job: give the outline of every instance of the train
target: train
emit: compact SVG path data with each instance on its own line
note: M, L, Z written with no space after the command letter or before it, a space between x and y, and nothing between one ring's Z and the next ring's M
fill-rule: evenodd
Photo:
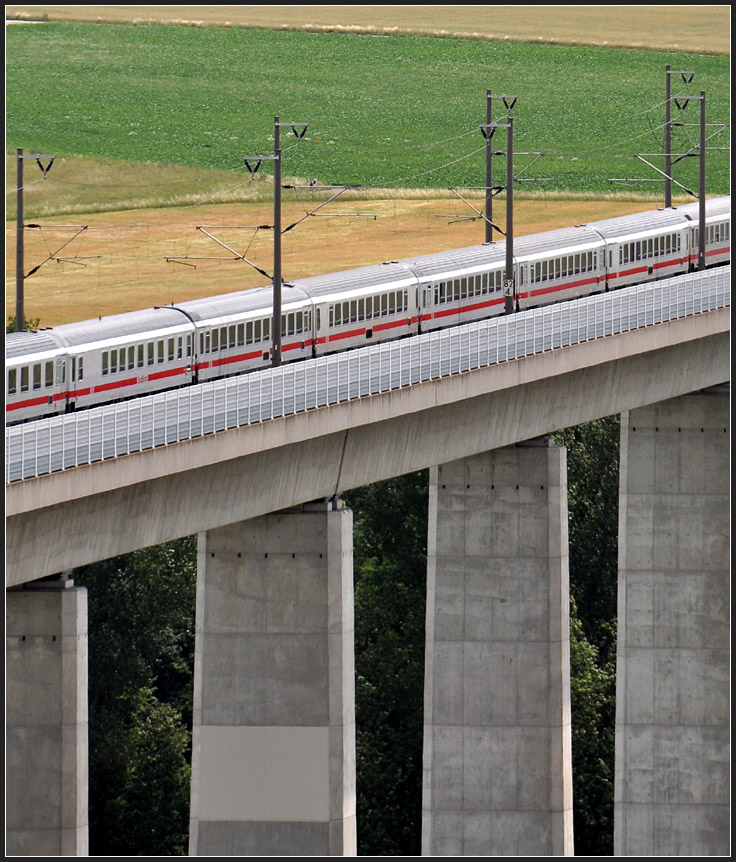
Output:
M6 424L19 423L268 367L272 364L273 285L9 335L6 336ZM347 271L284 282L282 289L281 342L282 364L492 317L507 312L506 243L502 241L367 266ZM513 310L522 310L686 273L697 268L699 253L699 201L515 238L513 243L514 287ZM730 195L706 200L705 260L708 267L730 262Z

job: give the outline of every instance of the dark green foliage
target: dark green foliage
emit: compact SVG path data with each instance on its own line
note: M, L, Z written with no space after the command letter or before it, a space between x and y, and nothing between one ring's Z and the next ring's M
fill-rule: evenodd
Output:
M613 856L613 811L615 716L615 654L607 662L601 662L597 648L587 641L573 602L571 609L570 642L571 662L571 694L575 854L579 856ZM607 639L615 642L615 634L609 633ZM613 624L606 624L613 631Z
M558 432L554 435L557 442L567 447L571 613L571 696L575 855L611 855L613 847L613 787L615 744L615 690L618 557L618 518L620 419L614 416Z
M357 787L359 855L391 855L414 856L421 855L421 805L427 512L427 473L422 471L351 492L344 500L354 511L355 628Z
M568 490L570 565L570 589L586 639L600 651L602 661L607 662L615 645L610 624L617 616L619 455L620 421L617 415L555 433L556 443L566 446L568 451Z
M550 178L526 188L557 191L611 193L611 178L658 178L635 154L663 152L665 66L696 71L692 85L679 85L677 95L708 93L708 122L728 124L730 99L729 58L666 52L399 36L376 38L368 36L193 27L55 22L36 27L7 27L6 144L36 152L239 170L244 177L242 157L268 152L273 119L310 123L305 139L295 148L291 135L284 137L287 174L328 183L411 188L479 187L484 172L483 140L477 127L485 120L485 89L519 95L514 109L516 165L525 178ZM708 145L708 193L729 193L728 137L716 135ZM693 101L678 120L673 146L676 153L688 152L697 138L698 107ZM697 192L697 158L679 161L675 179ZM634 182L628 187L649 194L652 182ZM523 153L546 154L529 170L533 157Z
M6 329L6 333L16 332L16 316L14 315L7 318ZM40 318L36 318L32 320L25 319L25 327L26 331L38 329Z
M88 587L89 647L90 851L92 855L186 855L189 811L189 744L191 727L196 561L194 539L186 539L86 567L75 572L75 582Z
M90 767L90 854L127 856L134 855L187 855L188 838L190 783L189 747L190 733L183 723L179 712L157 698L151 689L141 688L125 713L115 706L98 708L90 721L90 736L93 743Z

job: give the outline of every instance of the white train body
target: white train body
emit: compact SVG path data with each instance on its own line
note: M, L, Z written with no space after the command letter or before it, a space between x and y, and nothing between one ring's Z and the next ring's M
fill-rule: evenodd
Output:
M64 325L34 332L10 333L6 338L6 423L15 423L267 367L271 364L272 290L270 286ZM282 287L282 362L289 362L504 314L505 242L497 242L305 279ZM676 208L642 213L519 238L514 241L515 290L519 310L692 271L698 262L699 205L695 203ZM706 266L730 262L730 196L707 201Z

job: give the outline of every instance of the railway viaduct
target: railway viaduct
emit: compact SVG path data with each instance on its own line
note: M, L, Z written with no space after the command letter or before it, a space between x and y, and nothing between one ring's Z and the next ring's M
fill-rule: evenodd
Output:
M570 740L566 456L545 437L555 430L617 413L622 415L619 559L619 624L615 812L615 855L729 855L729 396L729 309L723 309L350 402L10 485L6 489L7 727L7 852L11 855L86 855L86 594L65 574L77 566L198 532L199 551L190 855L352 855L356 853L351 515L339 502L344 490L430 467L425 708L424 855L569 855L573 854Z

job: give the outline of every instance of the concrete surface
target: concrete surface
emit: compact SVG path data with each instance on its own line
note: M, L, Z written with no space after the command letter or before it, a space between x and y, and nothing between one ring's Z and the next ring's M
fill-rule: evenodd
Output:
M571 734L569 666L569 606L566 450L550 447L545 439L534 444L509 447L440 466L430 472L425 710L425 735L422 854L432 856L538 856L573 855Z
M730 378L729 310L710 313L439 380L394 392L214 435L9 486L6 495L7 586L141 548L335 494L376 481L497 448L535 436L721 383ZM244 483L249 486L249 494L240 493Z
M730 415L728 394L698 394L675 399L622 415L622 432L619 549L619 596L615 806L615 855L724 856L730 855Z
M6 849L7 856L85 856L88 851L88 831L87 594L85 588L74 587L72 581L55 579L30 588L11 590L6 593Z
M302 511L281 512L200 534L199 546L190 855L241 856L356 855L352 543L352 513L327 503L307 505Z

